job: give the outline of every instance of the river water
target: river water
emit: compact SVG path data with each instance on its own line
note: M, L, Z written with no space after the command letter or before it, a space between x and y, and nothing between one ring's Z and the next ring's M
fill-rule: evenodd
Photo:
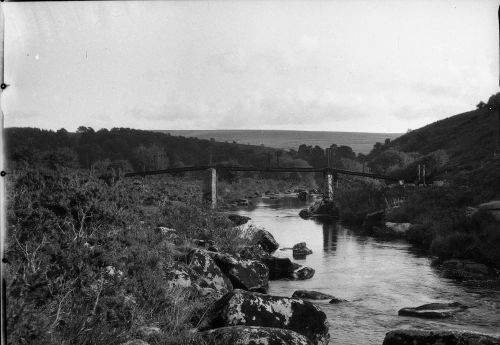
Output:
M436 329L456 329L480 332L500 336L500 291L462 286L455 281L442 277L439 271L430 266L430 258L414 251L406 241L386 241L364 236L337 223L322 224L312 220L303 220L298 215L300 209L307 207L308 203L299 201L296 197L281 197L277 199L259 199L255 205L237 213L253 218L249 223L270 231L283 249L304 241L314 253L301 260L294 260L291 250L277 250L275 255L289 258L293 261L316 269L313 279L302 281L291 281L283 280L270 282L269 295L291 296L296 289L317 290L348 301L338 304L330 304L326 301L314 301L327 315L330 326L331 344L382 344L385 334L391 330L403 328ZM450 319L430 320L398 316L398 310L404 307L415 307L428 302L460 302L472 307Z

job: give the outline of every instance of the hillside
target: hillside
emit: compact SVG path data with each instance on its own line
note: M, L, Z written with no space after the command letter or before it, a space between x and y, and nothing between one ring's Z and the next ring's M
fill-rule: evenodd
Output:
M416 172L415 165L420 161L425 163L438 159L442 161L438 164L428 163L433 167L431 173L442 176L446 173L454 175L479 168L487 162L492 160L494 151L498 151L500 128L498 111L500 94L491 97L487 104L481 103L476 110L471 111L449 117L412 131L384 144L377 144L367 157L372 166L379 168L385 164L386 171L395 170L388 167L398 159L402 168L410 168ZM402 160L406 160L406 164L401 164Z
M163 130L159 132L169 133L172 135L188 137L195 137L199 139L214 139L221 142L235 142L243 144L260 145L280 149L292 149L297 150L301 144L316 146L316 145L324 149L331 146L332 144L350 146L355 153L360 153L367 154L376 142L383 142L388 138L392 140L401 135L397 133L372 133L350 132L309 131L269 130Z

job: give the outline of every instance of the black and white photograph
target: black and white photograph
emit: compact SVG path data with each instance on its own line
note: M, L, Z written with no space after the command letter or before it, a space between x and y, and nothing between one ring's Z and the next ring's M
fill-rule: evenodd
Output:
M0 6L0 181L1 345L500 345L500 0L191 0L152 1L1 1Z

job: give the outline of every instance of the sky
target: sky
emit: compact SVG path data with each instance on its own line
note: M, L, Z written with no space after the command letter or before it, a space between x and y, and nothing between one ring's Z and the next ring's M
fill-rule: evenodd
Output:
M118 127L145 129L272 129L401 133L456 114L474 109L478 102L499 91L498 1L405 1L339 1L203 1L3 3L5 18L5 82L10 84L1 101L6 127L34 127L74 131L81 125L96 129Z

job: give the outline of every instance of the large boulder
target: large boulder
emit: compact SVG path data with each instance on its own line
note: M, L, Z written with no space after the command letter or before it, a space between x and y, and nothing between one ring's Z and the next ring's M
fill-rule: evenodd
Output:
M228 217L227 218L233 222L236 226L239 226L247 223L251 218L249 217L236 214L230 214L226 216Z
M220 253L210 252L209 254L225 275L228 276L234 288L252 291L267 291L269 275L269 271L266 265L259 261L255 260L240 260L226 253Z
M248 259L255 260L260 260L263 258L270 257L270 254L266 251L264 250L260 244L253 244L255 245L245 246L239 250L238 255L241 259L250 260Z
M298 299L261 294L248 292L240 290L233 290L225 295L212 307L210 312L201 320L199 330L205 330L230 326L236 326L240 325L278 328L291 330L301 334L308 338L314 344L318 344L327 345L329 339L327 318L324 312L312 303Z
M167 265L164 270L167 283L171 288L176 287L187 288L192 287L193 282L197 277L195 272L189 268L179 263L174 262Z
M291 278L293 278L293 274L296 268L289 258L282 258L271 256L267 257L259 259L269 268L269 279L272 280Z
M323 300L335 298L334 296L320 292L316 291L308 290L297 290L293 293L292 298L310 299L313 300Z
M400 223L386 222L385 225L386 228L398 234L404 234L410 229L411 225L411 223Z
M231 327L223 327L214 329L200 333L202 339L206 341L208 344L227 345L241 345L256 344L275 345L312 345L312 342L304 336L291 330L277 328L250 326L233 326Z
M312 268L306 266L302 266L298 268L293 272L293 278L296 280L304 280L309 279L313 277L315 273L315 270Z
M257 244L261 245L263 249L269 253L275 252L277 248L278 250L279 245L271 233L263 229L259 229L255 234L252 240L253 244Z
M221 270L207 252L199 249L195 249L187 255L189 267L199 275L198 285L204 288L209 288L226 292L232 289L232 284L229 278L223 274Z
M500 339L495 337L478 333L453 331L440 331L418 330L396 330L387 333L383 342L383 345L500 345Z
M452 317L456 313L464 310L468 308L468 307L464 305L457 302L452 303L435 303L425 304L418 307L412 308L403 308L398 311L398 315L403 316L410 316L431 319Z
M296 244L293 246L293 256L295 259L300 258L304 258L308 255L312 254L312 250L308 248L305 242L301 242Z
M491 274L493 274L492 270L486 265L470 260L450 259L442 262L441 266L445 271L446 276L453 276L465 278L482 278Z

